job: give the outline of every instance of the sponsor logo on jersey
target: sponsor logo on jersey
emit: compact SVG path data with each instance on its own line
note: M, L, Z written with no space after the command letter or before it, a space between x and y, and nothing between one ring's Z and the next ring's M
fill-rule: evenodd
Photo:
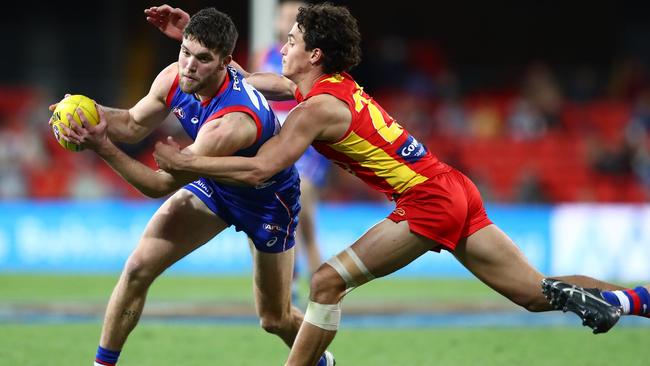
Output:
M422 144L417 141L414 137L409 135L405 142L398 148L398 153L403 159L409 163L413 163L416 162L426 155L427 151L426 147Z
M237 91L241 91L240 82L239 78L236 71L234 69L230 69L230 72L232 76L233 80L233 84L232 88Z
M197 124L199 122L199 118L196 116L195 116L191 118L191 123L193 124Z
M212 197L213 192L212 188L207 185L202 181L201 180L197 180L189 184L191 185L198 189L208 197Z
M281 227L277 224L273 223L265 223L264 222L263 227L265 230L273 233L281 231Z
M172 113L179 119L184 119L185 117L185 113L182 107L177 106L172 109Z

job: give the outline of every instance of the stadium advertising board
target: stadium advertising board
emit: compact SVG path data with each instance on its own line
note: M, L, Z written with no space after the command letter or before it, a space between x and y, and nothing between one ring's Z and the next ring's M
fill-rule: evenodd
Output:
M147 222L160 203L155 201L145 203L141 202L110 201L106 202L20 202L0 204L0 272L119 272L136 243ZM650 253L650 207L617 205L602 206L584 205L534 206L489 205L487 209L492 220L513 238L535 267L546 273L582 273L608 279L641 280L650 278L648 267L644 265ZM391 210L391 204L322 204L318 212L318 236L323 256L327 258L341 250L386 216ZM251 256L245 235L230 228L207 244L173 266L169 271L174 273L229 274L248 273L251 269ZM393 275L400 276L420 276L465 277L470 275L448 252L438 254L431 252Z

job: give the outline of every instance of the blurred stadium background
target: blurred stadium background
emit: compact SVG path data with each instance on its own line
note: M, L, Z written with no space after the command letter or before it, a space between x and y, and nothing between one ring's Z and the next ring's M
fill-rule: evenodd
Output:
M446 1L426 4L420 2L332 1L347 6L358 19L363 37L364 61L351 73L396 119L441 158L465 172L479 185L491 217L519 244L536 267L548 274L582 273L625 283L644 283L650 280L650 97L650 5L642 1L572 2L527 1L511 2ZM68 93L83 93L105 105L128 108L144 95L158 71L177 59L178 45L145 22L142 9L161 3L119 0L96 3L69 1L64 3L14 4L7 9L2 35L5 56L0 59L0 345L0 365L36 365L34 354L69 350L65 357L44 359L50 364L89 363L98 339L102 312L118 273L159 201L146 199L127 185L92 153L69 153L57 145L47 125L49 105ZM385 280L354 292L345 302L351 314L333 348L341 353L341 364L370 365L405 364L504 365L531 357L530 365L586 365L585 360L567 355L583 352L593 355L589 365L605 365L610 350L630 365L644 365L650 353L641 341L649 323L627 319L608 336L591 337L572 315L526 315L477 282L447 254L428 255ZM227 353L240 354L227 363L240 365L279 364L286 354L280 343L256 329L250 287L250 257L244 236L230 230L173 267L152 289L146 312L153 320L136 329L130 357L119 364L208 364L208 360L223 360ZM334 170L324 191L318 214L318 235L325 258L336 253L389 213L391 205L343 171ZM272 0L217 2L195 0L169 3L191 13L210 5L230 14L241 32L235 59L247 66L253 51L271 37L259 30L270 23ZM169 134L182 136L173 120L141 144L122 146L129 154L153 166L151 153L154 142ZM194 349L177 352L169 350L180 342L200 345L226 327L220 347L205 355ZM395 355L386 340L407 339L405 346L426 351L436 342L435 356ZM255 344L271 356L259 358L249 350L230 348L232 339L261 336ZM462 344L482 343L478 353L470 353ZM160 350L158 359L145 352L152 347ZM549 347L560 350L561 357L545 353ZM300 295L308 296L303 282Z

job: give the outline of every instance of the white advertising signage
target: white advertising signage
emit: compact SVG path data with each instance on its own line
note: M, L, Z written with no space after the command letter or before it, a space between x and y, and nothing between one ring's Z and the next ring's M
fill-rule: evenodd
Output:
M646 205L600 205L577 204L557 206L551 216L551 274L559 275L583 274L603 279L625 281L641 281L650 279L650 207Z

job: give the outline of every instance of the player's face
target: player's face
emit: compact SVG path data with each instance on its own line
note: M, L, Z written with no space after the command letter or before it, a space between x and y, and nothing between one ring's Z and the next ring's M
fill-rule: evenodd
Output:
M218 87L217 83L219 75L219 71L223 69L220 56L213 51L201 45L198 41L186 38L183 38L178 61L179 85L182 91L189 94L200 92L205 89Z
M294 78L302 73L307 72L311 67L310 58L312 51L305 51L305 46L303 38L303 34L295 22L288 35L288 39L287 41L281 50L283 56L282 61L282 74L293 81L296 82Z

